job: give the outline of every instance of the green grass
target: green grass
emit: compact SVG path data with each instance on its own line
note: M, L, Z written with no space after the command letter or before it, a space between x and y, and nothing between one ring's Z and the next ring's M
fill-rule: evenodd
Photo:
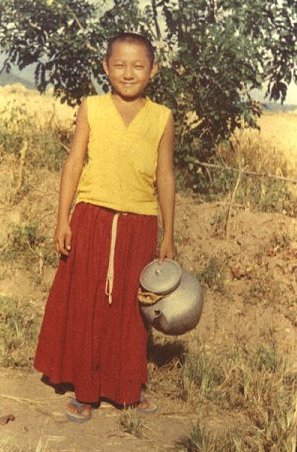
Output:
M218 346L217 350L207 351L200 345L194 351L189 352L181 371L182 396L186 396L199 413L197 422L193 427L188 436L182 439L180 444L186 451L239 451L260 451L291 452L296 437L297 417L297 374L289 371L284 361L277 356L276 348L262 345L255 350L249 352L243 348L237 347L228 349ZM207 412L216 412L220 423L232 413L237 413L237 428L233 430L233 424L229 422L222 431L213 432L213 421L208 418ZM204 418L202 423L202 413Z
M119 423L121 430L134 436L140 438L143 436L143 429L144 425L142 420L136 410L132 408L129 408L124 410L121 414L119 418Z
M211 289L220 293L224 294L226 289L225 286L226 275L225 270L225 264L221 260L216 257L210 257L201 273L199 275L200 281Z
M222 370L218 361L214 355L201 346L197 351L188 353L184 364L182 368L181 378L182 388L182 396L186 401L194 398L211 397L215 388L222 382L223 377Z
M38 330L38 317L32 305L23 301L3 296L0 296L0 366L5 367L13 367L30 368L32 365L32 361L36 343Z
M183 438L177 442L178 449L179 451L196 452L243 452L251 449L238 448L239 445L238 440L235 435L226 434L226 436L218 437L214 434L209 433L205 427L202 421L200 420L193 426L188 436ZM241 448L243 444L240 440L240 446Z
M17 225L15 224L11 225L7 241L1 252L1 261L12 262L12 261L25 270L30 270L37 275L41 271L41 267L45 264L55 266L57 261L56 254L54 251L51 241L49 238L40 233L38 225L32 222L27 224Z

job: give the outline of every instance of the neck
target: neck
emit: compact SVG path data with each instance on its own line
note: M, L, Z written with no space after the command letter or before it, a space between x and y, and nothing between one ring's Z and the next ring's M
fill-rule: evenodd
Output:
M112 89L111 94L115 101L125 103L131 104L140 102L142 103L145 98L145 95L143 94L139 96L131 97L127 97L120 94L117 91L113 90Z

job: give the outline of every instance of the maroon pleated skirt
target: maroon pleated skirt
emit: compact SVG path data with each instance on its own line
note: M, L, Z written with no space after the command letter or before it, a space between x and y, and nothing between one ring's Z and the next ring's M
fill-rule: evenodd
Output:
M85 402L96 402L103 398L107 398L121 405L129 405L140 400L141 385L147 381L147 363L146 359L147 331L139 310L137 298L140 274L143 268L155 255L157 235L157 216L130 214L118 216L114 263L114 281L112 297L112 304L109 304L105 289L110 252L112 223L116 212L111 210L85 203L79 203L75 208L71 221L72 235L72 244L70 257L61 259L49 296L46 307L38 343L34 365L36 369L46 375L51 383L56 384L68 382L74 385L76 399Z

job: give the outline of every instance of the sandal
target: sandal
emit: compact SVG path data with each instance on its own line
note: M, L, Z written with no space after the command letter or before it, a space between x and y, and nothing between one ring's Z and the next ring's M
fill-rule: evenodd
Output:
M141 392L141 396L140 401L136 406L135 408L138 413L141 414L151 415L156 413L158 409L156 405L152 404L146 397L144 393L145 392Z
M75 407L76 409L76 413L73 412L69 410L66 410L66 415L68 419L69 420L76 423L83 423L90 420L92 417L92 413L93 409L90 404L81 403L75 399L71 399L68 405L70 407ZM87 416L83 414L82 414L85 408L89 407L89 413Z

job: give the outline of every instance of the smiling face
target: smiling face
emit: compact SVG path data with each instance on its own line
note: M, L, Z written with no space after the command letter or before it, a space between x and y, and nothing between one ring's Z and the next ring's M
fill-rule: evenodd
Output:
M136 43L123 41L113 43L111 54L107 62L106 58L103 63L104 69L109 78L111 84L115 93L125 100L131 100L136 99L141 96L150 79L157 71L157 65L151 62L146 48L144 45Z

